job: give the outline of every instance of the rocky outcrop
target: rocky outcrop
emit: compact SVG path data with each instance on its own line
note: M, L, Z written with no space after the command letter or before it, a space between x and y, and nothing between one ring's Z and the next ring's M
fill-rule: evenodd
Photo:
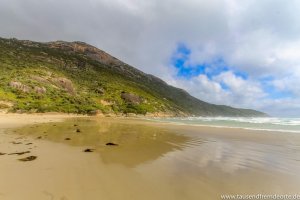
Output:
M12 107L13 105L13 103L6 101L0 101L0 110L3 109L7 109Z
M47 91L45 87L41 87L35 86L34 89L35 92L39 94L45 94Z
M84 54L93 59L96 60L101 63L108 65L121 65L122 63L121 61L116 58L97 48L93 46L87 44L83 42L71 42L55 41L57 42L52 42L48 43L51 49L52 48L56 48L75 52Z
M32 90L31 89L30 87L26 85L21 83L22 82L11 81L9 84L9 86L15 89L19 90L23 92L28 93Z
M103 95L105 92L106 91L102 88L99 87L95 89L95 92L100 95Z
M45 87L41 87L35 86L32 90L32 88L26 85L21 83L22 82L11 81L9 84L9 86L13 88L21 91L25 93L29 93L33 91L38 94L45 94L47 91Z
M36 81L41 83L50 84L50 83L47 79L46 77L37 76L35 75L31 75L30 78Z
M75 95L75 89L73 85L72 81L66 78L52 78L51 81L53 83L57 86L63 89L69 93L73 95L74 93Z
M121 95L121 97L125 102L135 104L139 104L143 102L143 100L140 96L130 93L122 92Z

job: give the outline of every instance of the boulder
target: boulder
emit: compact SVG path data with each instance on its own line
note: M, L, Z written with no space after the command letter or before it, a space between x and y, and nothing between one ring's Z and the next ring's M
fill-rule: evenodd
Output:
M28 156L30 157L21 158L23 159L18 159L19 161L23 161L23 162L35 160L37 157L38 156Z
M121 97L125 102L134 104L138 104L142 103L143 100L142 99L140 96L130 93L122 92L121 95Z
M69 93L71 94L75 94L75 89L73 85L72 81L66 78L54 78L50 80L57 86L63 89Z
M23 92L28 93L32 90L31 89L30 87L26 85L21 83L22 82L11 81L9 84L10 87L14 88Z
M47 91L45 87L41 87L35 86L34 89L35 92L39 94L45 94Z

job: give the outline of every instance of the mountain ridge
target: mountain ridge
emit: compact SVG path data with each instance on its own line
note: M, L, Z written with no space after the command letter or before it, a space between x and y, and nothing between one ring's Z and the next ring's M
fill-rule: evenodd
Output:
M0 106L4 107L6 101L11 112L46 112L55 111L62 112L95 114L100 112L105 113L127 114L131 113L140 114L154 114L163 113L169 116L240 116L244 117L257 116L266 116L266 114L261 112L249 109L239 109L228 106L211 104L198 99L192 96L184 90L167 84L166 82L150 74L147 74L131 66L112 56L104 51L86 43L77 41L73 42L58 41L50 42L35 42L27 40L8 39L0 38L0 66L1 70L0 97Z

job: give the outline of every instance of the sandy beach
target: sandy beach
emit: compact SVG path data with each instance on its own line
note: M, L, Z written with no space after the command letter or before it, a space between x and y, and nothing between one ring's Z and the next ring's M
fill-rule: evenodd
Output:
M7 200L57 200L132 199L196 199L220 199L221 194L296 194L299 190L300 178L299 174L300 166L300 137L296 134L276 133L238 129L180 126L151 122L139 119L91 117L82 117L71 115L32 115L0 114L0 200ZM36 156L36 160L28 161L19 160L30 156ZM114 146L105 145L111 143L118 144ZM83 152L88 149L94 152ZM14 153L24 153L19 155Z

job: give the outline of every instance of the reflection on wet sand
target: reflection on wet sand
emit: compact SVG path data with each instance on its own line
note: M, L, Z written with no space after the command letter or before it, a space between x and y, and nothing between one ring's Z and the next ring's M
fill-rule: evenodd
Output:
M294 194L299 192L300 178L299 172L300 168L300 135L280 133L253 132L237 129L228 129L179 127L167 125L158 125L127 120L93 119L71 119L61 123L53 123L30 126L17 130L18 135L38 137L79 147L95 149L95 154L99 153L101 164L97 167L106 174L106 178L102 178L102 182L107 183L105 187L108 191L112 189L121 196L126 193L123 199L131 199L135 197L142 199L219 199L221 194ZM117 144L119 146L106 146L110 142ZM117 179L113 183L107 179Z
M16 131L18 134L23 135L32 136L38 138L42 138L57 142L63 142L75 146L87 146L101 153L101 158L104 163L109 164L121 164L130 167L134 167L139 164L154 160L166 153L181 148L179 144L185 143L188 139L188 137L181 135L175 135L164 129L148 126L123 123L117 123L107 119L78 119L70 119L62 123L50 123L24 127ZM112 145L105 145L109 143L117 144L116 146Z

